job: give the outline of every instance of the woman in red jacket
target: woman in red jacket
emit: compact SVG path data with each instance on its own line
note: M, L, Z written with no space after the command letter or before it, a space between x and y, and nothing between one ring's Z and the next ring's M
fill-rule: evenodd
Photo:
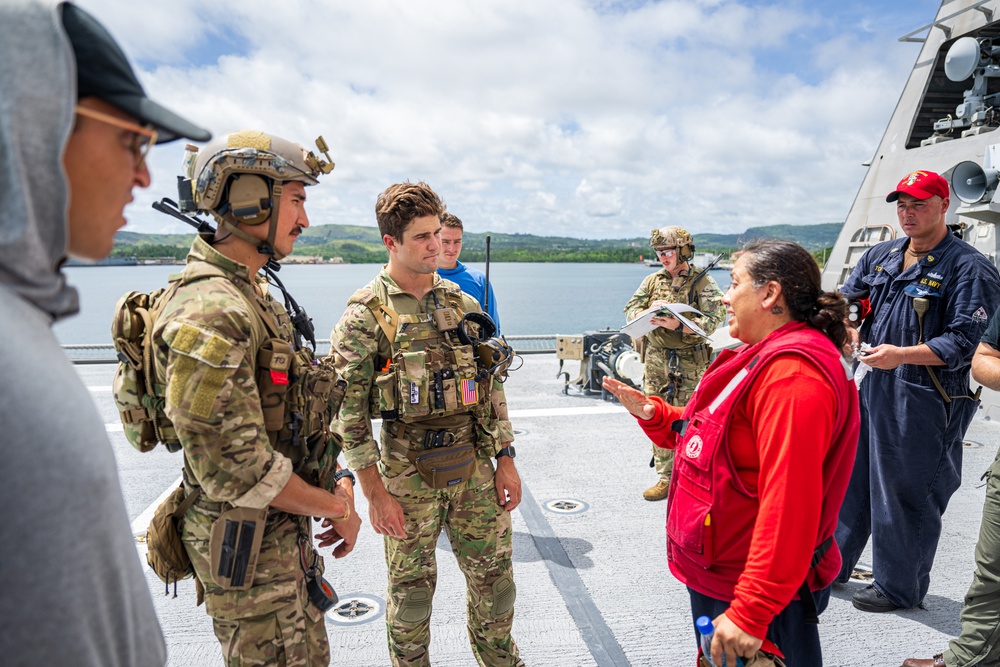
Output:
M821 290L819 266L805 249L789 241L758 241L747 246L732 270L732 284L724 298L732 336L746 344L734 350L724 350L707 370L686 408L674 407L609 378L604 386L622 401L656 445L676 449L667 516L667 554L671 572L688 587L694 619L705 614L714 620L713 661L736 665L735 656L753 656L759 648L783 651L788 667L817 667L823 665L815 617L827 606L831 584L840 567L840 554L832 538L852 468L859 427L857 392L843 367L839 350L846 340L846 303L840 295Z

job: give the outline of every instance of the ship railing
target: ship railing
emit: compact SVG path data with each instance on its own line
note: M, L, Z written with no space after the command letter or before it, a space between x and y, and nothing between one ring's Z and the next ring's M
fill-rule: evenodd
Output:
M67 344L62 347L74 364L88 365L93 364L112 364L117 363L116 353L112 344ZM556 353L556 335L518 335L504 337L517 354L535 354ZM329 353L330 345L329 339L317 340L317 356L325 356Z
M858 228L852 236L847 246L847 253L842 269L838 285L844 284L862 255L869 248L881 242L895 238L896 230L891 224L873 224Z

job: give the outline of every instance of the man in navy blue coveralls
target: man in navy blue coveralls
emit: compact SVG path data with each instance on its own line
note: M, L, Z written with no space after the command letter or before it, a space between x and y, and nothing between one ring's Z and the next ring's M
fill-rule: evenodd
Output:
M838 582L846 582L871 536L874 583L854 594L852 603L862 611L881 612L920 606L926 593L946 506L961 481L962 440L979 404L969 389L969 369L975 348L1000 302L1000 274L984 255L951 234L944 220L949 206L948 182L934 172L916 171L904 177L886 201L896 202L899 224L906 237L879 243L865 253L840 291L847 295L868 291L872 310L860 327L861 340L873 346L863 361L872 367L860 385L861 429L855 465L835 536L844 560ZM927 308L921 322L915 307Z

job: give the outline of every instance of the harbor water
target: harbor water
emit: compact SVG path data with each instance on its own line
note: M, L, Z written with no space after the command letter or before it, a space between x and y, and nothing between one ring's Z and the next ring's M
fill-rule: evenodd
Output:
M655 269L639 264L568 263L491 263L490 280L497 298L503 333L507 335L544 335L581 333L585 331L619 327L624 324L623 307L645 277ZM168 276L182 270L180 265L70 267L63 270L80 293L82 313L57 324L54 330L62 344L110 344L110 326L116 301L127 291L149 291L166 285ZM324 264L320 265L287 265L282 267L279 277L299 304L303 306L314 320L317 338L327 338L352 293L369 282L381 268L375 264ZM710 273L724 291L730 285L729 271L714 270ZM484 265L471 262L470 267L485 270Z

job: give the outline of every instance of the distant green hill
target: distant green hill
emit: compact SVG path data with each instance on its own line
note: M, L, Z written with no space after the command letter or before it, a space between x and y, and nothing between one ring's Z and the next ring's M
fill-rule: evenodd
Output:
M516 234L491 233L491 260L502 262L633 262L649 254L648 237L598 240ZM307 228L295 245L294 255L318 256L328 259L339 257L347 263L385 262L387 256L377 228L352 225L323 225ZM841 223L823 223L812 225L779 225L750 228L741 234L694 234L694 242L699 251L730 253L752 238L776 238L794 241L813 252L832 247L841 228ZM115 238L114 257L170 257L183 258L191 242L192 234L144 234L132 232L119 232ZM463 261L484 261L486 233L465 232L463 239Z
M811 225L776 225L750 228L741 234L695 234L694 239L698 249L719 251L728 250L736 250L751 239L770 238L795 241L810 251L815 251L833 247L843 223L822 223Z

